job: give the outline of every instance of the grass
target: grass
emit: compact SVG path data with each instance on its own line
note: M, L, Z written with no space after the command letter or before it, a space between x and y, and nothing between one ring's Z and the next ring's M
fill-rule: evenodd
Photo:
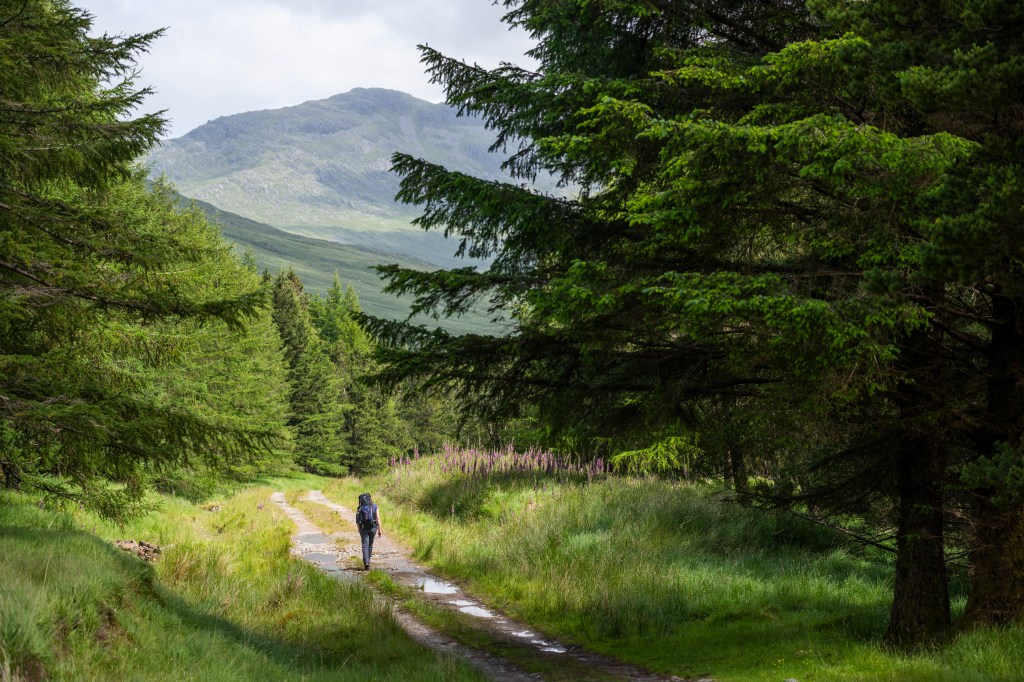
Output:
M710 674L719 680L964 680L1021 680L1024 628L966 632L941 647L908 655L889 651L879 644L889 613L892 568L889 557L850 546L832 532L790 516L740 508L723 500L712 486L593 476L580 471L494 470L488 473L444 465L440 457L403 463L376 479L335 481L324 492L345 502L364 489L374 491L388 528L414 548L416 557L495 607L550 634L664 673L689 677ZM954 582L956 608L963 609L963 585Z
M452 657L435 653L411 641L393 620L390 603L363 585L338 582L287 554L291 524L268 499L272 488L261 486L212 503L221 508L216 512L170 497L155 499L161 510L120 529L82 512L68 513L39 508L29 496L0 492L0 679L6 681L43 679L68 680L132 679L137 680L480 680L478 673ZM150 565L114 547L110 541L116 538L143 539L165 547L162 558ZM310 483L304 479L277 481L278 489L296 489Z
M438 459L422 458L374 479L333 481L301 476L272 482L292 499L315 487L352 508L357 494L370 489L382 506L386 529L414 547L417 557L492 606L546 633L666 673L689 677L711 673L717 680L1020 680L1024 633L1020 627L965 632L943 646L913 654L896 654L877 644L888 614L891 567L887 558L846 546L840 538L794 518L739 508L721 501L713 487L617 478L570 469L443 470ZM419 618L469 644L515 659L518 654L462 616L438 608L374 570L368 578L377 590L338 582L286 554L291 525L268 500L272 487L263 486L198 506L173 497L154 498L161 510L120 529L81 512L66 513L39 507L31 497L0 492L0 680L228 680L273 679L476 680L477 673L451 657L437 655L410 641L392 620L389 600L397 601ZM165 547L161 558L151 566L111 546L114 538L143 539ZM577 679L580 671L522 659L518 663L551 679ZM328 532L341 522L334 512L313 503L295 502Z

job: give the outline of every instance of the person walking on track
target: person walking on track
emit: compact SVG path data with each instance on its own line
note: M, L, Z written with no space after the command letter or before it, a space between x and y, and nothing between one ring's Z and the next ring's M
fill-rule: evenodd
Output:
M374 540L377 535L383 536L383 530L381 525L378 505L374 504L369 493L359 494L356 516L356 523L358 527L361 539L364 570L369 570Z

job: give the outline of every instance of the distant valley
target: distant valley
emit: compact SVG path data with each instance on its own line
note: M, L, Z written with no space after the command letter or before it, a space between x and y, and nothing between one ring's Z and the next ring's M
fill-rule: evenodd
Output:
M220 209L206 202L193 200L220 229L224 237L237 245L239 252L250 249L259 268L273 273L291 268L300 276L307 290L315 293L326 291L333 283L334 273L337 273L343 285L352 285L365 311L373 315L388 319L405 319L409 312L408 301L381 291L382 283L373 267L381 263L398 263L411 268L424 267L422 263L408 258L388 257L358 247L292 234ZM480 311L461 317L435 321L426 319L418 320L433 326L439 326L453 333L494 332L495 328L488 315ZM182 197L182 203L188 203L189 199Z

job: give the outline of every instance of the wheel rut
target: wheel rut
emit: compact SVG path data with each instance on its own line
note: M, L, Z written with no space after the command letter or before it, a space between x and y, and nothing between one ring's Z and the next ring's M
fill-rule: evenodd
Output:
M441 608L469 615L474 626L487 631L488 636L508 647L522 650L530 657L546 657L550 668L557 669L560 663L574 670L573 679L630 680L649 682L684 679L679 677L658 675L629 664L541 635L526 625L509 618L466 594L460 586L433 575L411 559L409 550L392 541L388 533L374 542L373 568L386 571L397 584L422 591L422 598ZM352 510L327 498L321 491L315 490L306 494L305 499L323 506L337 513L344 522L342 531L326 534L298 509L288 504L283 493L275 493L271 498L297 526L292 539L291 553L318 566L323 571L341 580L354 581L362 577L361 545ZM396 620L414 639L431 648L464 658L491 679L501 682L545 679L540 673L528 674L511 662L487 652L467 646L424 624L397 606L394 610Z

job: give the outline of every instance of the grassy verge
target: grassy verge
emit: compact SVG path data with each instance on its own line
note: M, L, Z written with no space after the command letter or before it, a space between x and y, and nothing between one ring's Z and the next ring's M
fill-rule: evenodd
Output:
M173 498L158 498L160 510L122 529L80 512L65 514L37 507L31 498L0 492L0 680L64 679L205 680L480 680L480 676L462 663L414 644L392 620L389 603L362 585L339 583L287 554L291 524L269 500L271 489L263 486L199 506ZM112 546L114 538L142 539L165 547L162 557L150 565ZM280 489L311 487L308 480L278 481Z
M889 614L891 570L889 558L843 545L842 538L795 518L739 508L721 501L709 487L559 474L557 481L534 472L505 472L476 476L424 459L373 479L332 482L324 492L344 502L364 489L374 491L388 529L414 547L415 555L443 575L460 581L491 605L550 634L661 672L690 677L709 673L721 680L940 680L1019 680L1024 634L1022 627L965 633L941 648L909 655L890 652L878 644ZM957 608L962 608L963 592L956 592Z

